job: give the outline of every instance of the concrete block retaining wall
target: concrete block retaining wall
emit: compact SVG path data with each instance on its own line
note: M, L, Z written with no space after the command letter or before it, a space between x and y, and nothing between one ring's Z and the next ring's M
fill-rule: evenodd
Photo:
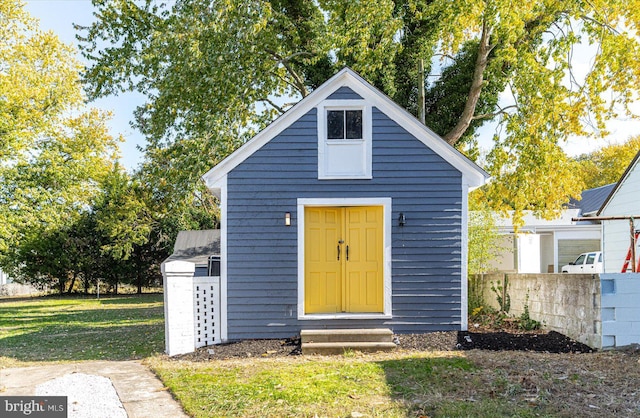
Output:
M640 343L640 274L625 273L592 275L566 274L513 274L499 273L475 276L470 289L479 289L485 303L495 309L499 309L497 296L492 287L502 293L500 289L505 287L511 302L509 314L518 317L524 312L525 306L528 306L530 317L542 323L544 329L557 331L593 348L602 349L621 347Z
M507 290L511 303L509 314L519 317L528 305L530 317L542 323L544 329L557 331L589 346L595 348L601 348L600 289L600 278L596 275L560 274L511 274L497 273L478 276L485 303L495 309L499 309L496 293L491 288L500 288L507 284Z

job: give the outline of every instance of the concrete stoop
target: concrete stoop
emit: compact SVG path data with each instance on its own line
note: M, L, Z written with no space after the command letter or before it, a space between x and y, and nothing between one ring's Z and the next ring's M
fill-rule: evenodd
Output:
M301 330L301 342L302 354L318 354L322 355L335 354L342 354L348 351L370 352L390 351L396 348L396 344L393 341L393 332L389 329L325 329L321 330Z

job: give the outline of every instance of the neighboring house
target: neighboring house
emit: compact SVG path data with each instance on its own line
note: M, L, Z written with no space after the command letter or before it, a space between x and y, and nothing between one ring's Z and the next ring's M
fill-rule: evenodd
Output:
M297 335L304 329L341 328L391 328L395 334L467 329L467 193L486 183L489 175L355 73L346 67L202 177L221 203L221 231L220 316L219 329L221 342L254 338L282 338ZM191 269L187 264L163 263L164 278Z
M621 271L626 256L631 246L632 231L637 231L640 227L640 152L638 152L597 213L597 217L601 219L602 225L602 249L604 257L603 269L605 273L616 273ZM640 254L636 241L636 266ZM631 271L630 266L627 272Z
M0 270L0 297L9 296L14 296L31 295L35 294L40 293L37 289L30 285L24 284L15 283L13 279L7 275L4 271Z
M495 271L525 273L549 273L560 272L561 267L575 260L578 255L585 252L600 251L602 230L599 221L595 220L574 221L573 218L586 217L595 217L598 211L614 188L615 184L586 190L582 192L581 200L571 200L567 206L556 219L550 220L539 219L528 211L524 217L524 225L515 236L511 218L498 217L497 224L499 232L504 235L503 243L503 250L498 258L493 262L492 267Z
M11 283L12 281L0 268L0 285L5 285Z
M219 261L220 249L220 230L199 230L197 231L180 231L177 236L174 246L173 254L162 263L177 261L189 262L195 264L194 276L196 277L209 275L213 262Z

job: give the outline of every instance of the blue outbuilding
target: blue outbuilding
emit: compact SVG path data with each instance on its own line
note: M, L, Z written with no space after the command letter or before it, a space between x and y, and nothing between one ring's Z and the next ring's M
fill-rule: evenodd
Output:
M467 329L467 192L488 182L488 174L349 68L345 68L310 94L202 177L208 187L220 200L221 212L219 296L217 327L218 341L264 338L287 338L309 329L388 329L397 334Z

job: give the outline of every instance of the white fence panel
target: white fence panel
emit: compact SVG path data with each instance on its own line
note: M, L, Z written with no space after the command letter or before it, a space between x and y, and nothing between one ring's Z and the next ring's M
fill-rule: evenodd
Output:
M220 322L220 281L219 277L204 276L206 277L193 277L194 304L195 348L221 343Z

